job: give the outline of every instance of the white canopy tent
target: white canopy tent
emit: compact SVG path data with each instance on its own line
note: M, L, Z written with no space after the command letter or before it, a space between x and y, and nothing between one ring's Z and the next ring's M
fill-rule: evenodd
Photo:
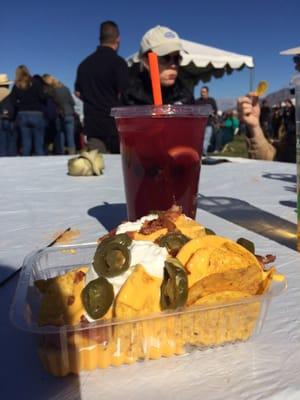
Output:
M245 66L253 70L254 66L253 57L230 52L216 48L193 42L187 40L181 39L183 49L181 53L182 57L182 61L180 69L180 76L192 90L197 85L199 81L208 82L212 77L219 78L226 74L231 74L235 70L242 70ZM138 52L126 58L129 66L129 67L134 69L139 61Z
M297 47L285 50L280 52L281 55L300 55L300 46L298 47Z

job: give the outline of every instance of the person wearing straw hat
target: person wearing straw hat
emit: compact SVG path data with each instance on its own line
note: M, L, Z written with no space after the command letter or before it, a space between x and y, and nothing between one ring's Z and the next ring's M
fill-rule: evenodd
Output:
M132 68L129 87L124 93L123 102L126 105L150 105L154 103L152 91L151 80L149 72L150 69L148 57L148 53L152 52L157 54L158 58L159 75L162 94L162 98L163 104L194 104L194 95L184 86L179 77L179 68L181 60L180 52L182 49L180 38L176 32L167 27L158 25L145 33L140 42L139 59L140 61L137 66Z
M8 80L7 74L0 74L0 156L15 156L17 153L17 133L13 126L13 121L14 114L12 105L10 97L9 85L14 82Z
M237 103L237 107L240 121L246 124L247 128L247 139L248 153L250 158L268 160L273 160L287 162L296 162L296 123L295 118L290 119L289 128L279 142L271 144L266 138L259 122L260 112L259 100L256 93L250 93L246 96L240 97ZM300 47L281 52L282 55L294 55L293 59L296 71L300 71Z

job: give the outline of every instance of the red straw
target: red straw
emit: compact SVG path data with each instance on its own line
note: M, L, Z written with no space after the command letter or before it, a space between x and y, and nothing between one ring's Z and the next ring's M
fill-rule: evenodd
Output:
M161 90L159 73L158 60L157 54L149 51L148 56L149 64L150 68L150 72L152 87L152 92L154 101L154 105L162 105L162 97Z

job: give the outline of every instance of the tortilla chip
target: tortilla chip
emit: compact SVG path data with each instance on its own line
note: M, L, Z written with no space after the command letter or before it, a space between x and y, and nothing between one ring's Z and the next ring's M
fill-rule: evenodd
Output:
M225 290L225 291L218 292L216 293L212 293L204 297L199 298L194 304L195 305L211 306L220 304L224 304L239 300L239 299L248 298L252 296L250 294L246 292L229 290Z
M209 247L217 248L219 247L229 239L214 235L205 235L207 236L200 237L193 239L188 242L181 248L176 257L181 263L185 266L188 261L195 252L199 249L201 249Z
M210 247L206 248L200 248L192 255L190 259L185 266L188 276L188 285L189 287L193 286L196 282L200 280L209 274L209 267L211 254L215 251L215 247Z
M35 282L36 287L40 289L42 294L42 298L38 318L39 325L54 325L58 326L65 325L75 325L80 322L80 318L84 313L84 307L81 298L81 293L85 285L85 281L84 276L89 268L86 267L81 267L54 278L51 278L47 280L40 280ZM78 272L81 278L77 280Z
M260 305L259 301L252 303L240 304L237 300L251 297L251 294L240 291L225 290L225 291L210 294L197 300L194 305L212 306L213 308L202 311L198 309L193 313L187 314L182 316L182 323L184 327L183 332L185 342L194 345L206 347L207 346L214 346L228 342L234 342L240 340L246 341L254 331L260 310ZM218 305L219 303L221 307L214 307Z
M161 228L156 231L146 235L138 232L134 232L132 235L132 236L134 240L151 241L153 242L161 236L165 235L168 231L167 232L167 228Z
M188 306L195 304L196 301L201 298L211 294L228 290L233 291L239 291L248 293L251 295L257 294L260 288L262 281L262 273L256 264L251 264L245 268L237 269L232 269L222 272L209 275L194 284L189 291L187 303Z
M192 219L189 218L184 215L180 215L176 220L174 223L177 229L184 235L191 239L192 239L205 236L205 227Z
M147 273L142 265L137 265L132 273L128 278L121 288L115 300L114 313L114 317L122 319L128 319L134 317L146 315L160 311L160 288L162 280Z

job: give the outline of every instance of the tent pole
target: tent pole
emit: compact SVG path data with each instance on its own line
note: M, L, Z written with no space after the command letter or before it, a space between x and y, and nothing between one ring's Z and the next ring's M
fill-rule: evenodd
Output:
M254 89L254 84L255 72L254 67L252 68L250 68L249 83L249 89L251 93Z

